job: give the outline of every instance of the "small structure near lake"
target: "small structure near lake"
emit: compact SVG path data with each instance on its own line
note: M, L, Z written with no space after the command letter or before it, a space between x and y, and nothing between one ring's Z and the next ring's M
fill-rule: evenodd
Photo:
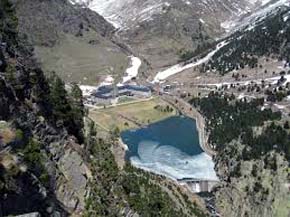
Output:
M219 183L217 180L202 180L189 178L179 179L178 181L180 184L188 186L188 187L192 192L196 193L207 192L211 192L215 186Z

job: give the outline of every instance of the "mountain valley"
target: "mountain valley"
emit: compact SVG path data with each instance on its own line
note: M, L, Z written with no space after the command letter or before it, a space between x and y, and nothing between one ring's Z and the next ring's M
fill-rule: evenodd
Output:
M0 0L0 216L38 217L43 216L64 217L68 216L183 217L290 217L290 4L288 0L24 0Z
M157 1L148 0L144 1L126 0L119 1L113 0L108 1L96 0L79 0L74 2L79 3L97 12L103 16L118 29L118 34L138 55L147 59L154 69L162 68L162 67L174 64L179 61L186 59L208 49L215 42L216 38L220 38L225 32L224 27L229 28L227 25L229 20L237 20L254 12L260 7L266 5L270 1L248 1L250 0L236 1L232 0L228 1L203 0L195 1L178 1L174 0L168 1L161 0Z

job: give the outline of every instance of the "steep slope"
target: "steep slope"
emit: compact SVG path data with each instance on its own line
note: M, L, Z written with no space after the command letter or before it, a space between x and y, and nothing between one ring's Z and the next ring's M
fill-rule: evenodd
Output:
M284 5L289 6L289 1L285 0L264 0L266 1L262 1L262 3L260 7L258 7L254 10L249 13L243 14L233 19L229 19L222 23L221 26L226 29L227 32L232 33L252 23L252 24L256 22L261 19L265 18L266 17L279 7Z
M6 0L2 0L0 4L0 99L1 103L0 110L0 209L0 216L17 215L32 212L37 212L44 216L58 215L65 216L69 213L84 210L86 189L90 171L81 156L80 145L76 142L82 140L82 120L77 120L82 111L77 109L77 101L69 97L65 91L63 83L58 79L48 82L44 77L43 72L33 58L31 46L24 40L18 37L17 30L17 20L12 5ZM74 105L67 101L74 101ZM61 101L57 97L61 97Z
M206 119L206 126L211 147L217 151L215 159L215 168L219 177L221 182L215 191L216 205L221 216L243 217L250 216L289 216L290 212L289 206L290 202L288 195L289 191L286 184L289 183L289 175L288 171L290 159L289 141L290 137L289 127L283 127L285 121L290 119L282 116L280 112L274 112L270 109L261 109L264 103L264 98L247 100L235 98L235 96L227 94L222 91L210 92L207 97L199 98L195 98L191 101L199 110Z
M242 0L244 1L228 0L219 1L211 0L197 0L180 1L174 0L160 0L156 1L150 0L124 0L120 1L112 0L108 1L98 0L72 0L72 2L80 3L98 12L119 29L118 34L142 56L149 60L153 67L156 68L175 63L181 59L185 59L193 55L193 51L198 51L206 49L215 39L223 34L224 30L221 26L221 23L229 18L234 18L250 12L268 1L256 1Z
M15 0L18 20L19 18L19 32L26 36L35 49L36 56L40 61L45 71L55 71L63 79L68 82L77 82L87 84L95 84L109 73L123 73L129 62L127 57L130 53L125 46L119 46L120 42L112 37L114 31L114 27L98 14L88 9L71 5L68 1L64 0L43 1L37 0L38 1L31 0L23 1Z
M260 58L265 57L269 59L284 60L285 67L289 65L289 46L290 40L289 36L290 26L290 7L286 6L278 7L266 16L260 17L254 23L250 23L227 38L227 45L221 48L212 58L207 64L202 67L202 71L216 71L223 74L236 70L247 68L254 68L263 67L259 61Z
M201 76L205 77L209 75L212 77L207 80L216 80L218 75L224 75L232 71L245 76L252 76L256 72L256 79L263 77L264 72L272 71L276 74L276 70L287 70L289 60L288 55L289 51L288 41L289 43L289 3L283 0L278 1L272 1L244 18L236 22L236 28L233 28L214 44L207 49L198 49L199 52L193 52L193 59L190 55L188 60L179 64L160 70L152 81L156 82L163 81L170 77L174 79L173 75L183 72L183 76L181 82L186 78L191 77L192 71L201 72ZM224 82L229 78L223 77ZM263 73L257 74L258 71L263 71Z

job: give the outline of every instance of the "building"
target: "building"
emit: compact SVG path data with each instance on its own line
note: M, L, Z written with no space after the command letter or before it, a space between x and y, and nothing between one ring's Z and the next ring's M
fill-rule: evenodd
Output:
M138 98L148 98L152 96L151 88L145 86L135 85L129 85L115 86L111 85L109 86L102 86L100 87L95 91L87 98L87 102L90 104L100 104L107 105L112 104L113 100L117 98L125 97Z

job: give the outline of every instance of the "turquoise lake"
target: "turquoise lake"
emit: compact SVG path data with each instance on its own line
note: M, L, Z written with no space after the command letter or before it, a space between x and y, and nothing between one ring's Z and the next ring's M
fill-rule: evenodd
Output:
M174 179L192 178L212 180L217 180L212 159L200 148L198 133L195 120L185 117L179 116L175 116L150 125L145 128L125 131L121 133L121 137L124 143L128 146L127 157L134 166L149 171L167 176Z

